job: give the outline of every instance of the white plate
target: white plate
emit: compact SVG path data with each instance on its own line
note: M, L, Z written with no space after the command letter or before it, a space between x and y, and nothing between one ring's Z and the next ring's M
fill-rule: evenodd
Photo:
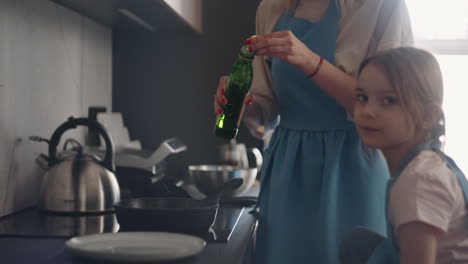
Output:
M155 232L121 232L119 233L110 233L80 236L69 239L65 244L66 248L73 254L82 257L90 258L109 261L131 261L129 262L166 261L180 259L196 255L202 251L206 243L203 239L193 236L175 233Z

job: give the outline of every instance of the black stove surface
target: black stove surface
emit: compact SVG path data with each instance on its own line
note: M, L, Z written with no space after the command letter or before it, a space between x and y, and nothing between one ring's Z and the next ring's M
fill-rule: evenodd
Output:
M67 238L81 235L114 232L119 232L119 226L115 214L85 215L75 216L48 214L41 212L35 208L31 208L0 219L0 237L14 237L37 238ZM221 205L218 210L217 216L213 225L204 239L209 242L228 242L231 235L234 230L241 215L244 209L243 207L235 206Z

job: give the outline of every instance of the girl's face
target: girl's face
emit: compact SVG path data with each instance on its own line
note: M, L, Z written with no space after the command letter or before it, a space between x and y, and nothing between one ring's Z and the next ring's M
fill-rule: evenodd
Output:
M402 103L401 98L398 97L383 71L372 62L364 68L359 77L356 92L356 101L354 109L354 120L359 134L364 144L369 147L375 148L386 149L403 147L405 149L409 148L417 144L420 138L413 119Z

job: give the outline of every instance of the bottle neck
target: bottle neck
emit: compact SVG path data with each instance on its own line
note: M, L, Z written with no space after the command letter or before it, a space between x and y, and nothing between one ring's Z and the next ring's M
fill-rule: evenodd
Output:
M251 58L247 58L249 57L243 56L241 53L239 56L240 59L246 61L250 62L253 61L253 57Z
M249 51L249 46L247 45L243 45L239 53L239 58L246 61L252 61L254 57L254 55L253 53Z

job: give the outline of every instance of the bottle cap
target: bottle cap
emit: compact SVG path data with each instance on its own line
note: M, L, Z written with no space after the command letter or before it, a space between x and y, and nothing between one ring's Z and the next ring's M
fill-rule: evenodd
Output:
M253 60L254 55L250 50L249 52L249 47L248 45L244 45L241 47L240 54L240 58L245 60L249 60L249 61Z

